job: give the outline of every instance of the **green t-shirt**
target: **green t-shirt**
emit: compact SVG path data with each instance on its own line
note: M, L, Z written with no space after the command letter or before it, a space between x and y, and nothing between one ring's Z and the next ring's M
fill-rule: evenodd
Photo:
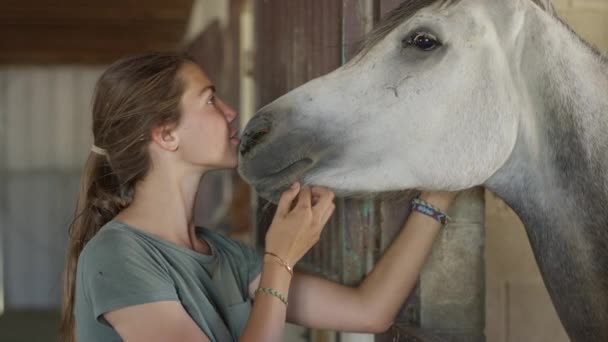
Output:
M179 301L195 322L211 341L237 341L245 326L251 309L248 287L261 271L262 260L261 255L251 248L205 228L197 228L197 235L211 246L212 255L204 255L149 234L114 219L102 227L95 237L88 242L78 260L76 280L75 309L77 338L81 342L108 341L121 341L120 335L103 319L103 313L134 305L162 301Z

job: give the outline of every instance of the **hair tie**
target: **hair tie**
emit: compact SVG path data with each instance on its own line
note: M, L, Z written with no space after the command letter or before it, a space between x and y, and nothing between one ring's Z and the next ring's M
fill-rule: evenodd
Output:
M91 152L107 157L108 155L106 150L99 147L93 144L91 147Z

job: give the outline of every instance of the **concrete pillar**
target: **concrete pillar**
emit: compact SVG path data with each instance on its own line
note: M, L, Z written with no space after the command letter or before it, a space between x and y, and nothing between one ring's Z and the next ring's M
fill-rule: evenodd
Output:
M449 213L453 220L443 231L438 238L433 251L421 275L420 282L420 324L422 329L431 331L436 335L450 341L484 341L485 313L485 305L484 218L484 191L481 187L462 193L451 209Z

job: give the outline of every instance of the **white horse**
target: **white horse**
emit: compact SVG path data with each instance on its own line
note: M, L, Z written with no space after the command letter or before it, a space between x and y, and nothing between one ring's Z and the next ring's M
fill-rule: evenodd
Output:
M573 341L608 341L608 60L568 28L557 16L549 0L414 0L404 2L373 32L360 54L347 64L331 73L303 85L263 108L246 127L241 147L240 172L263 196L276 199L278 193L296 179L304 183L327 186L343 196L359 193L392 191L401 189L458 190L483 185L502 197L518 214L524 223L544 280L563 325Z

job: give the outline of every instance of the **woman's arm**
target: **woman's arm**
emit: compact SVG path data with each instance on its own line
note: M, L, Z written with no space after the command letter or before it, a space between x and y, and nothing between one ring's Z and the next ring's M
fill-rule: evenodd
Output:
M317 277L297 273L292 281L289 297L291 301L287 314L288 321L309 327L342 331L376 333L385 331L389 328L403 303L415 285L419 274L431 250L435 239L441 227L440 223L425 215L413 211L400 233L375 266L371 272L357 288L346 287ZM455 193L422 193L421 198L445 212L455 197Z
M208 338L187 313L181 303L176 301L162 301L153 303L131 306L104 314L104 318L109 322L123 340L133 342L154 342L173 341L196 342L208 342Z
M240 339L241 342L252 341L283 341L283 335L286 313L286 305L278 298L271 295L263 294L255 295L255 291L258 287L274 289L287 296L289 289L292 277L287 270L278 264L271 262L266 262L260 277L253 281L250 287L250 296L255 299L254 304L245 329Z
M333 194L325 189L304 187L300 192L298 183L283 194L279 202L275 216L266 236L266 249L287 264L292 265L300 259L318 240L322 230L334 209ZM281 299L273 295L265 293L249 293L255 299L252 311L240 341L256 341L275 342L283 341L283 335L286 318L287 306ZM254 292L258 287L271 289L278 292L290 301L289 290L292 277L291 272L272 256L265 255L263 269L260 280L254 280L250 286L250 292Z

